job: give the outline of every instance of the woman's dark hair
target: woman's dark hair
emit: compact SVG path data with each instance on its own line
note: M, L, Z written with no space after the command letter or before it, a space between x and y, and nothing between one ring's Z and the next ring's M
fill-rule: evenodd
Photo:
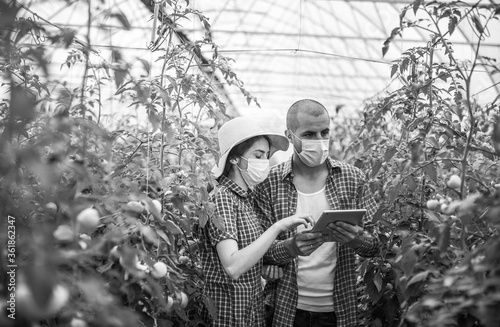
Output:
M223 172L221 176L228 176L231 166L230 160L234 158L237 158L241 156L251 147L252 147L255 142L262 138L266 139L268 142L270 146L271 144L269 137L265 135L259 135L246 140L233 147L229 153L227 158Z

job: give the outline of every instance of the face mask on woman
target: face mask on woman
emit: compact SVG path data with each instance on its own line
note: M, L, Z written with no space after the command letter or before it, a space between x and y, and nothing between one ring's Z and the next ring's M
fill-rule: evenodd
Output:
M240 157L248 162L246 170L242 169L237 165L236 165L240 171L243 179L248 187L252 188L263 181L267 178L270 170L270 165L268 159L260 159L252 158L246 159L248 158Z
M329 152L329 139L313 140L305 139L301 139L293 133L289 132L298 139L299 139L302 145L302 150L299 154L294 146L294 149L303 163L310 167L315 167L320 165L324 163L328 156Z

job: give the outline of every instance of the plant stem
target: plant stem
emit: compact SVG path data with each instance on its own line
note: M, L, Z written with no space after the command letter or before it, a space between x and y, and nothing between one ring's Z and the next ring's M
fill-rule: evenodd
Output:
M87 43L85 47L85 67L82 79L80 99L80 109L82 113L82 118L85 119L86 109L84 103L85 87L87 80L87 74L89 67L89 55L91 46L90 43L90 34L92 14L91 5L91 0L88 0L88 10L87 15L88 13L87 26L87 32L86 37ZM87 134L84 130L83 135L83 157L86 157L87 143Z
M164 169L165 171L164 162L164 157L165 137L164 133L166 117L166 105L164 100L162 98L162 104L163 108L162 113L161 129L160 162L160 173L163 178L164 176ZM167 56L168 54L168 50L172 41L173 30L169 30L169 38L166 46L165 57L162 67L160 78L160 88L164 89L163 88L164 75L168 61L169 61ZM172 25L175 26L175 19ZM156 22L157 17L154 17Z

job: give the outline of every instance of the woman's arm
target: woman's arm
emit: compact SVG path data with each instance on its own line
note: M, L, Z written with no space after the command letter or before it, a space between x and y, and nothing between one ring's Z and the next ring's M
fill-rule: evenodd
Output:
M256 240L245 248L239 249L236 240L232 239L226 239L219 242L216 247L220 260L226 273L233 279L237 279L255 265L261 259L277 237L279 233L302 224L306 225L315 223L309 215L294 215L281 220L272 225Z

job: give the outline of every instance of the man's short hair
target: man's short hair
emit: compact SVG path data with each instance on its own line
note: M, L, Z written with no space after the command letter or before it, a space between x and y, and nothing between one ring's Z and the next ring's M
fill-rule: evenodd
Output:
M329 115L328 111L322 104L317 101L310 99L302 99L292 104L287 113L286 122L286 126L288 130L295 132L299 126L298 115L300 113L317 117L325 113Z

